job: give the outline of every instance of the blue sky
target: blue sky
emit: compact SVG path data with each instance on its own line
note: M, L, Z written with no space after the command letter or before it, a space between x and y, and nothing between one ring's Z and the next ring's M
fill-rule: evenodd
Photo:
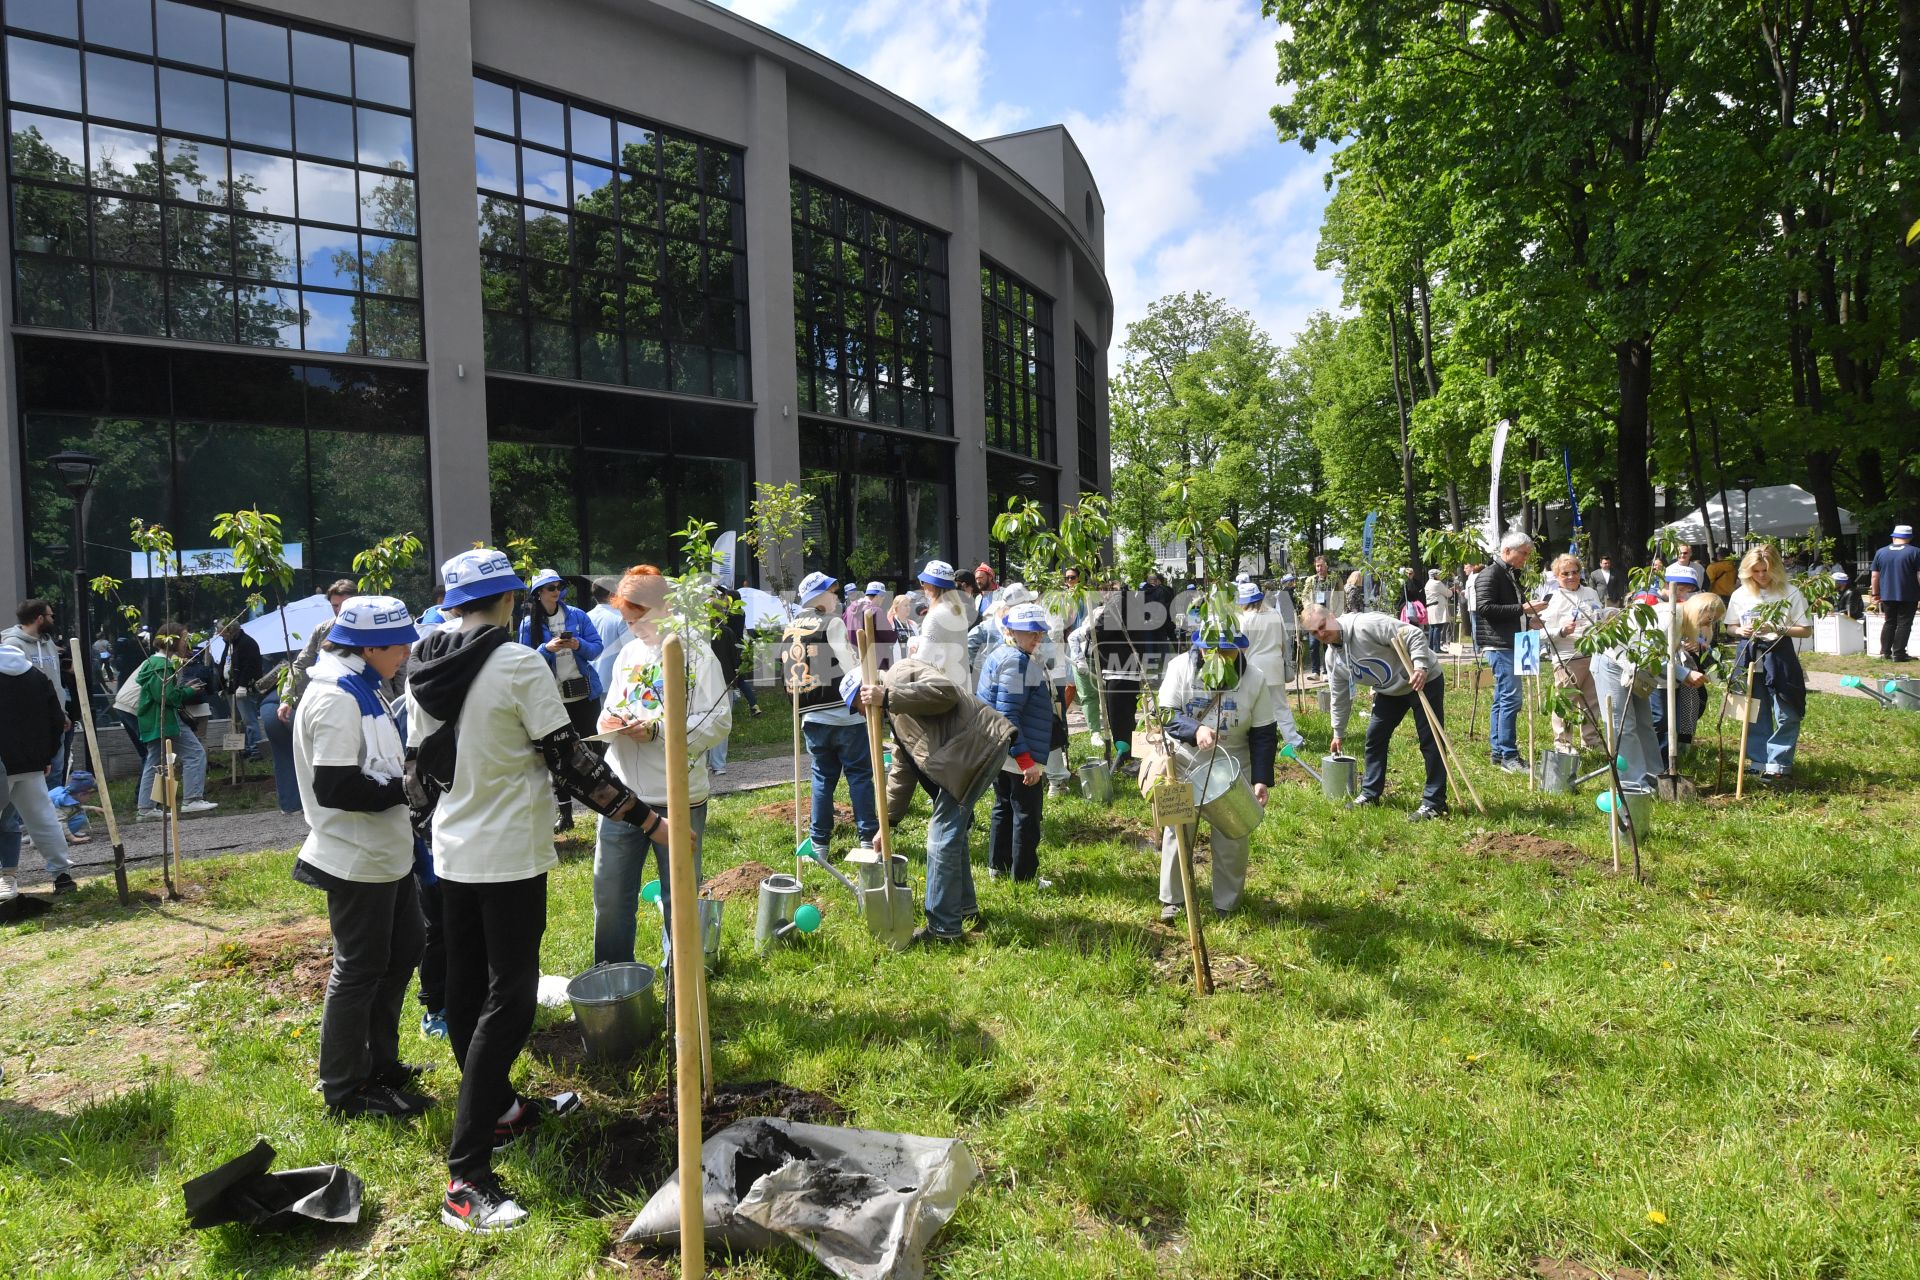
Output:
M919 105L970 136L984 137L1049 123L1065 123L1091 163L1107 209L1108 275L1117 300L1116 346L1154 298L1173 292L1203 288L1250 312L1281 343L1291 337L1314 310L1339 308L1339 281L1313 267L1328 159L1276 141L1267 111L1284 92L1275 82L1274 27L1261 19L1255 0L718 0L741 14L809 45Z

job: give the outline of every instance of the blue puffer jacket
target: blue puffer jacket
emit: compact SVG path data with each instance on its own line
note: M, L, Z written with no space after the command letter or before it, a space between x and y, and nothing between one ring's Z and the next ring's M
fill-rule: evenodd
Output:
M1025 754L1042 764L1049 754L1053 720L1052 690L1035 661L1013 644L1005 644L990 652L980 675L976 691L978 698L1011 721L1016 731L1006 753L1014 760Z
M589 683L591 697L598 701L604 694L604 689L595 661L602 653L603 643L597 628L584 611L571 605L562 604L566 627L579 642L580 648L573 653L578 667ZM521 644L532 647L531 616L526 616L519 623L518 639ZM539 651L551 669L556 667L556 655L542 646Z

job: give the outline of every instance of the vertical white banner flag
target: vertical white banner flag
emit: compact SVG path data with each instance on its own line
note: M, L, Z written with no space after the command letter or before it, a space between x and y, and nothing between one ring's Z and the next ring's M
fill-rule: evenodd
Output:
M737 536L735 531L728 531L720 536L713 545L714 572L722 584L730 587L737 586L736 567Z
M1499 543L1505 531L1500 509L1500 482L1504 451L1511 426L1511 419L1502 419L1496 426L1491 458L1491 477L1486 530L1486 548L1489 554L1497 554Z

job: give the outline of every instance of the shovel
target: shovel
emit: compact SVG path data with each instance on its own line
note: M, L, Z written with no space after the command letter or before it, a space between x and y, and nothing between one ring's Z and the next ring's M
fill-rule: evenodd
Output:
M892 869L893 845L884 789L876 796L880 885L861 895L862 908L872 934L896 950L906 948L911 942L914 912L911 885L896 885ZM882 712L879 706L865 707L871 765L877 789L885 787L886 765L882 741ZM873 614L869 610L864 617L860 644L863 686L879 683L875 653L875 627Z

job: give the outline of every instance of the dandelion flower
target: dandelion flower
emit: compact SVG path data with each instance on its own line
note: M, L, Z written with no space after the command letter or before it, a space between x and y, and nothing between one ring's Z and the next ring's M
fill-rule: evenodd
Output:
M1655 1225L1665 1225L1667 1222L1667 1216L1661 1211L1657 1209L1649 1209L1646 1215L1647 1221Z

